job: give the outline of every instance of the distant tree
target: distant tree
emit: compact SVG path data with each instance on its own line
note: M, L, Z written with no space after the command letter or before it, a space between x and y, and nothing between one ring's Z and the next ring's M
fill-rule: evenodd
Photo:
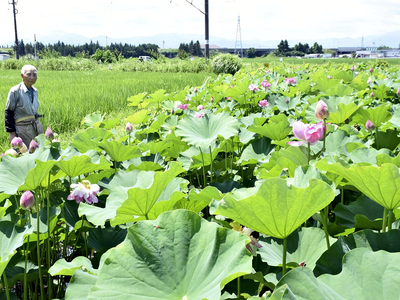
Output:
M18 51L19 55L23 56L23 55L27 54L25 52L25 46L23 40L21 40L20 42L19 40L18 47Z
M378 47L377 50L378 50L391 49L389 48L391 47L382 45Z
M250 48L246 50L246 55L248 58L252 58L256 57L256 49L254 48Z

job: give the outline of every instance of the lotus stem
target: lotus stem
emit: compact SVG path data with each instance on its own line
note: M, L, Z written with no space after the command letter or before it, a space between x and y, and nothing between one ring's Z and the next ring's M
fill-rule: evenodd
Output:
M51 266L51 250L50 231L50 185L51 177L50 173L48 177L47 196L47 228L48 226L47 233L47 239L48 237L47 244L47 267L50 268ZM48 279L48 287L49 299L52 299L52 292L53 288L52 277L50 274L47 275Z
M309 166L310 162L311 150L310 146L311 146L309 142L308 145L308 152L307 163Z
M286 273L286 264L287 248L287 238L284 238L283 241L283 248L282 265L282 275L283 277Z
M27 300L28 298L28 293L27 276L27 268L28 254L29 248L30 236L28 235L27 239L27 243L25 253L25 260L24 277L24 300ZM30 216L30 210L27 210L28 220L28 227L29 227L31 223Z
M341 202L344 206L344 188L342 185L340 189L341 189Z
M237 298L240 299L241 287L240 275L237 279Z
M204 184L203 188L205 188L207 183L206 180L205 166L204 162L204 158L203 153L200 147L199 148L201 154L203 166L203 174Z
M388 212L387 208L384 208L383 219L382 227L382 231L383 233L386 232L387 223L388 219Z
M392 225L395 220L395 216L393 212L393 210L389 210L388 223L388 231L392 229Z
M327 206L322 210L321 211L321 215L323 226L323 227L325 234L326 241L327 247L328 250L330 247L329 235L327 226L328 220L328 206Z
M6 292L6 296L7 300L10 300L10 296L8 286L8 281L5 271L3 271L3 279L4 287Z
M324 130L323 143L322 152L326 151L325 150L326 136L327 127L326 123L326 119L324 117Z
M210 182L213 182L213 162L212 153L211 146L209 146L210 158Z
M38 263L39 279L40 287L41 299L44 300L44 290L42 274L41 266L40 247L40 218L39 201L36 201L35 203L37 218L37 257Z
M376 147L378 151L380 149L378 139L378 129L376 126L375 131L375 137Z

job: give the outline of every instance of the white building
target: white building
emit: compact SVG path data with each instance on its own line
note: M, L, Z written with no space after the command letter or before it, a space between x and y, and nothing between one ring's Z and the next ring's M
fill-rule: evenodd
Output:
M382 58L400 58L400 49L394 49L370 50L367 48L366 50L358 51L356 51L356 58Z

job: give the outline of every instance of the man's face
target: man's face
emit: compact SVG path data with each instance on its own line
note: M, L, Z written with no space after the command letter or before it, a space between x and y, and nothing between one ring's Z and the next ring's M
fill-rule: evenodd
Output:
M25 74L21 74L21 76L26 87L30 88L36 82L37 78L37 70L34 68L30 68L25 71Z

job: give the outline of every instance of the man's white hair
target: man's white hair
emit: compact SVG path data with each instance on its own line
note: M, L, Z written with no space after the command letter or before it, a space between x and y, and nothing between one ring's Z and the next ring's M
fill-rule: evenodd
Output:
M37 73L37 71L36 67L32 65L24 65L21 70L21 74L24 75L27 71L28 70L33 68Z

